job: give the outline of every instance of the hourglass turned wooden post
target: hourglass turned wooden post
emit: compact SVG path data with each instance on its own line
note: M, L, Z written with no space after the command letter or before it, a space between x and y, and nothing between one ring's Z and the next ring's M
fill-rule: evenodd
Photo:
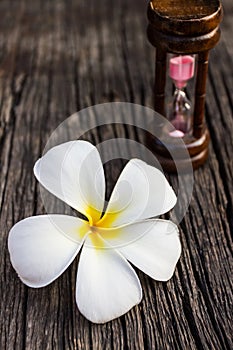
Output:
M222 17L222 7L219 0L191 0L187 2L186 0L151 0L148 7L148 17L149 21L148 30L148 38L152 45L156 47L155 81L154 94L154 98L155 110L161 114L167 117L165 96L168 54L173 54L178 59L170 64L170 75L175 83L172 69L176 69L171 64L180 64L177 71L180 72L180 80L185 73L185 63L190 56L195 54L197 67L195 77L195 93L193 114L191 117L192 130L188 132L177 130L176 137L182 137L190 155L194 169L203 164L207 158L208 153L209 133L206 127L204 117L207 71L208 73L208 58L209 50L215 46L219 40L220 36L220 31L219 27ZM165 170L172 172L176 170L175 165L170 156L169 148L177 147L174 137L170 136L170 141L166 141L166 150L161 141L159 141L151 135L148 138L147 143L154 152L159 155L159 159ZM185 91L181 91L173 108L182 109L180 105L182 97L185 100ZM190 160L186 159L179 159L180 164L184 166ZM178 111L176 111L176 117L184 120L184 115L178 115ZM187 85L185 80L183 86ZM191 73L187 78L191 78Z

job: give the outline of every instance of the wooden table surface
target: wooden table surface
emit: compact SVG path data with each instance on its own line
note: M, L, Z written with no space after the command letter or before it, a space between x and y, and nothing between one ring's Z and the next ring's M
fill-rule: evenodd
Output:
M209 350L232 349L232 274L233 186L233 23L233 11L232 0L223 0L225 15L222 25L222 35L220 44L211 51L206 104L206 117L212 140L208 162L194 174L194 189L190 206L180 226L180 232L183 250L173 278L167 283L156 282L138 271L144 294L142 303L120 318L103 325L96 325L89 322L79 313L75 303L75 287L77 259L62 276L49 286L41 289L31 289L21 283L10 263L7 245L8 232L12 225L23 218L44 212L38 186L32 172L33 164L40 156L51 132L66 118L76 111L88 106L105 102L122 101L152 106L152 89L154 66L154 51L146 37L146 1L73 0L32 0L15 1L1 0L0 5L0 182L1 229L0 242L1 247L0 266L0 349L118 349L204 349ZM108 188L111 188L123 163L115 161L108 166ZM107 135L126 137L126 130L109 125ZM103 135L93 129L86 137L97 144ZM140 140L140 131L133 130L130 137ZM171 183L176 185L176 176L170 176Z

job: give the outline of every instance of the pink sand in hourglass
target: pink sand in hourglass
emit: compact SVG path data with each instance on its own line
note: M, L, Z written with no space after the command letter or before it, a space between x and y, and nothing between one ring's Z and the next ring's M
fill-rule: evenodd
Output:
M169 76L175 81L178 88L180 88L184 87L187 81L188 80L192 78L194 74L194 57L188 55L184 56L179 55L181 56L176 56L170 59Z

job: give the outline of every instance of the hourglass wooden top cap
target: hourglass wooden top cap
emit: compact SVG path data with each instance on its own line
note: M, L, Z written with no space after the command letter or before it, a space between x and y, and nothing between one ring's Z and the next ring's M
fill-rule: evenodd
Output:
M209 33L217 28L222 18L222 8L220 0L161 0L151 0L148 9L148 16L150 23L154 26L157 31L173 35L186 36L200 36Z

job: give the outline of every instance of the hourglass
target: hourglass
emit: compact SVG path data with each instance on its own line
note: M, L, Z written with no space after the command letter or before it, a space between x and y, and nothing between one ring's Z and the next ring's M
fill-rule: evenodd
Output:
M178 154L179 166L185 169L188 162L192 161L193 169L197 168L204 163L208 155L209 133L205 123L204 114L209 51L216 45L220 37L220 30L219 25L222 19L222 6L220 0L172 0L151 0L148 6L148 15L149 23L147 32L150 43L156 47L155 81L154 94L154 109L168 119L173 126L173 130L162 130L161 125L156 127L164 133L164 143L159 140L151 134L146 136L146 142L148 146L155 153L164 169L170 172L176 172L176 166L170 154L171 149ZM175 88L171 105L167 101L166 85L167 75L172 79ZM194 75L195 84L193 100L193 108L186 93L186 86ZM190 157L186 159L179 159L179 147L184 144ZM194 62L196 62L196 68L194 72ZM183 142L177 142L179 137ZM168 59L172 53L172 59Z
M182 137L186 134L191 133L192 121L192 108L191 103L188 98L186 94L185 88L187 83L194 75L194 63L195 61L193 56L187 55L184 56L180 55L171 58L169 64L169 76L173 81L175 88L173 98L168 111L168 119L174 126L175 130L170 132L170 136L175 137Z

